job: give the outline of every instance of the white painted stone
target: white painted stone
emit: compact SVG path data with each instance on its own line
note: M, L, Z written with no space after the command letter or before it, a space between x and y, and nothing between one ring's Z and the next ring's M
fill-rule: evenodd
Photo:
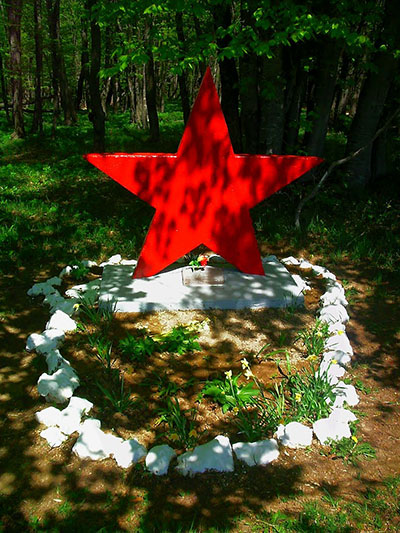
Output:
M44 303L48 305L52 308L58 304L64 301L64 299L59 292L55 289L54 292L51 293L45 296L43 303Z
M70 366L70 363L63 357L58 349L55 349L45 354L46 361L48 368L48 374L52 374L57 371L57 370L63 366Z
M100 428L100 421L96 419L86 419L80 427L80 434L71 451L81 458L89 458L95 460L105 459L109 455L108 451L103 448L105 443L103 437L104 434Z
M93 403L88 400L87 399L75 396L71 396L68 407L69 409L73 409L79 412L81 416L85 414L88 414L93 407Z
M327 359L322 361L316 374L320 376L325 378L326 381L332 385L336 385L339 381L339 378L343 377L345 373L344 367L336 363L332 363L332 360Z
M311 445L312 441L312 429L298 422L291 422L286 425L279 425L276 434L279 441L285 446L292 448L301 448L306 447Z
M35 413L35 417L38 422L47 426L48 427L59 426L61 415L61 411L53 406L51 406Z
M61 278L64 278L65 276L69 276L73 270L71 266L67 265L69 266L64 267L59 274L60 279Z
M267 255L269 256L262 257L262 263L275 262L279 262L279 261L275 255Z
M124 259L120 261L121 266L122 265L135 266L137 265L137 260L128 260Z
M113 265L120 264L122 258L120 254L116 254L112 256L106 261L101 263L99 267L103 267L109 265Z
M131 439L123 442L118 449L114 453L114 457L118 465L124 468L127 468L133 464L137 463L141 459L146 456L147 450L135 439Z
M228 437L220 435L204 445L197 446L193 451L189 451L184 453L178 457L178 464L176 468L182 475L193 475L197 473L203 473L209 470L213 470L221 472L231 472L234 470L232 450Z
M330 440L334 441L338 441L344 438L351 438L351 432L348 423L338 421L334 419L328 418L324 418L317 421L313 423L313 430L316 436L321 444L326 444Z
M64 332L71 332L76 330L77 326L76 322L68 315L64 311L58 310L52 314L50 319L46 325L46 330L52 329L56 329L60 330Z
M263 466L268 464L275 460L279 457L279 450L277 442L275 439L271 439L248 443L246 442L241 442L233 444L232 448L238 459L245 462L249 466L259 465Z
M56 277L56 276L47 280L47 283L53 286L60 286L62 282L62 279L60 277Z
M338 364L345 367L350 363L351 359L351 355L347 353L336 350L334 351L324 352L322 362L327 361L335 360Z
M45 354L51 351L56 349L58 345L62 343L65 337L64 332L60 330L56 329L50 329L38 334L34 333L29 336L27 340L26 347L26 351L35 351L38 353Z
M340 294L339 295L339 291L327 291L327 292L323 294L320 298L321 303L323 307L327 307L329 305L337 305L337 304L341 305L345 307L348 305L348 302L344 295Z
M320 320L327 322L329 325L336 322L347 323L349 319L349 316L344 306L339 304L337 305L329 305L324 307L320 310L319 315Z
M61 411L59 423L57 424L60 429L64 434L69 435L77 431L79 431L81 423L81 415L77 410L67 407Z
M41 430L40 436L47 440L47 441L51 448L57 447L61 445L64 441L68 439L68 436L62 433L59 428L55 427L50 427L46 429L42 431Z
M325 350L330 351L341 351L350 355L353 355L353 349L347 336L345 333L339 334L341 333L336 333L327 339L325 343Z
M79 379L71 368L64 366L53 374L49 375L45 373L40 376L37 387L39 394L45 397L49 401L54 401L57 403L63 403L71 397L74 391L79 385Z
M338 323L330 324L329 323L328 332L332 334L337 334L337 333L341 334L346 332L346 325L342 323L336 322Z
M101 436L103 449L107 456L116 456L119 452L122 444L125 441L121 438L109 433L102 432Z
M298 275L296 274L291 274L292 277L299 288L301 292L307 291L312 289L311 288L310 285Z
M290 256L281 260L282 263L284 264L298 266L300 263L300 261L292 256Z
M156 446L149 450L146 457L145 463L148 470L155 475L166 475L168 471L169 465L172 459L176 456L176 452L168 445L165 444Z
M71 316L75 313L76 313L77 307L76 309L76 304L80 303L79 299L73 298L75 299L68 299L70 300L63 299L55 304L55 305L51 307L51 311L54 312L58 310L60 310Z
M359 398L354 386L349 384L345 384L344 382L340 381L333 390L336 396L336 398L333 404L333 408L342 407L346 402L350 406L356 406L359 402Z
M42 295L46 296L56 292L58 292L52 285L47 282L43 282L41 283L37 283L32 286L26 293L30 296L35 296Z
M308 260L300 259L300 262L299 267L302 269L312 269L313 267L313 266L310 262L306 261Z
M312 265L312 270L316 275L320 275L325 279L336 281L336 276L327 269L324 267L317 265Z
M352 412L346 409L342 408L337 408L333 409L328 418L337 422L346 423L353 422L357 420L357 419L356 415Z

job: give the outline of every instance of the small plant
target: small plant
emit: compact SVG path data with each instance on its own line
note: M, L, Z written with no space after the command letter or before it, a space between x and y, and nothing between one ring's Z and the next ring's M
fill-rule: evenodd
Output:
M82 279L85 278L90 271L90 269L81 262L77 262L73 267L72 270L69 275L72 279L77 280L77 281Z
M353 465L354 466L358 466L360 457L371 459L376 457L376 450L368 443L363 441L359 441L355 435L350 438L344 438L338 441L331 441L329 451L325 455L333 456L333 458L341 458L344 463Z
M114 388L107 388L98 382L95 383L104 396L107 401L111 403L112 407L118 412L122 413L135 405L135 401L131 399L131 394L125 390L124 385L124 377L119 375L116 380L110 380Z
M102 335L96 333L88 335L88 341L90 345L94 350L97 358L106 369L106 370L111 371L113 361L112 358L112 342L108 339Z
M162 375L160 375L154 371L151 376L144 380L143 379L142 385L151 387L153 386L157 388L159 397L160 399L170 397L176 395L178 391L184 390L192 386L194 382L194 378L190 378L185 384L180 386L170 380L168 376L165 371Z
M111 309L103 309L99 307L95 304L91 304L83 298L81 298L80 302L75 305L78 310L80 316L86 324L91 324L95 326L100 326L106 333L111 325L114 316L114 312L115 306Z
M181 355L201 349L200 345L196 340L200 334L192 328L182 325L178 325L172 329L169 333L164 334L157 337L157 341L159 341L161 351L173 353L177 353Z
M144 361L156 351L158 351L160 348L159 344L150 336L141 337L137 338L131 335L127 335L124 339L120 340L119 347L122 353L126 356L130 357L131 359L140 363Z
M303 343L308 357L313 356L320 356L324 350L325 342L330 336L329 329L329 325L326 323L317 319L314 326L312 328L308 328L301 331L299 333L296 340L301 340Z
M225 372L225 379L215 379L211 382L207 381L199 395L199 399L200 399L207 395L222 406L222 412L225 413L229 410L233 409L234 411L238 412L240 408L253 403L255 398L260 394L259 389L254 387L254 383L247 383L244 385L239 385L238 381L242 374L240 373L234 377L231 370L230 371Z
M194 419L195 413L195 409L187 410L181 409L177 398L173 399L169 398L168 397L166 407L159 410L160 417L158 420L157 424L164 423L168 428L165 434L173 443L183 448L190 448L194 447L198 439L198 435L195 429L195 423Z

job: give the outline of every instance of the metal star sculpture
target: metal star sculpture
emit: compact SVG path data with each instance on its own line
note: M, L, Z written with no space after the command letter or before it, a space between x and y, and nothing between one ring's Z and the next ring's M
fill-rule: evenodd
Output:
M209 68L205 75L181 140L177 153L142 153L86 154L86 159L127 189L154 207L156 211L144 243L133 278L151 277L202 243L244 273L265 275L249 211L252 207L322 162L320 158L312 157L234 154L228 130Z

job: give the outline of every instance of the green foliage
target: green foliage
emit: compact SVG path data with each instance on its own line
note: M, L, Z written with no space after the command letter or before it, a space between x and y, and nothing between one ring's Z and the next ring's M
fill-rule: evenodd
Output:
M152 376L145 379L141 384L148 387L156 387L157 389L159 398L161 399L174 396L180 391L182 391L191 387L195 381L194 378L190 378L187 382L180 386L174 382L170 380L166 372L160 375L159 373L153 371Z
M141 337L137 338L131 335L127 335L124 339L120 340L119 345L121 352L126 356L130 357L132 360L140 363L144 361L155 352L160 350L160 345L150 336Z
M248 383L241 385L237 383L242 374L232 376L232 372L229 371L225 373L225 379L215 379L211 381L207 381L204 385L199 395L199 399L200 399L207 395L222 406L222 412L225 413L229 410L234 410L238 411L240 408L253 403L255 398L259 395L259 390L254 387L254 383Z
M87 338L89 345L93 348L95 355L100 362L106 370L110 372L112 367L112 341L108 339L101 334L97 333L92 333L94 334L89 334Z
M107 387L99 382L96 382L97 387L102 393L105 400L110 403L114 410L122 413L134 406L136 402L131 398L131 393L124 388L124 377L119 375L118 375L116 379L112 379Z
M73 269L70 274L70 277L75 280L81 280L85 278L90 271L90 269L82 263L80 262L73 266Z
M296 340L301 340L306 350L307 357L314 356L319 356L323 353L326 340L329 338L330 334L328 330L330 326L325 322L323 322L317 319L314 326L312 328L308 328L301 331L299 333Z
M177 353L181 355L201 349L199 344L195 339L199 338L199 333L191 328L183 325L178 325L169 332L165 334L161 335L156 338L160 345L160 350L163 351L173 353Z
M358 440L357 436L353 436L350 438L344 438L338 441L330 441L330 448L327 450L323 449L322 454L332 456L342 459L344 463L353 465L354 466L359 466L359 459L364 458L371 459L376 457L376 450L367 442Z
M166 432L164 433L171 442L176 445L183 448L190 448L194 447L198 439L198 435L195 429L195 418L196 410L194 409L189 410L181 409L178 399L168 398L165 407L159 410L160 416L158 420L158 424L164 423L167 428Z

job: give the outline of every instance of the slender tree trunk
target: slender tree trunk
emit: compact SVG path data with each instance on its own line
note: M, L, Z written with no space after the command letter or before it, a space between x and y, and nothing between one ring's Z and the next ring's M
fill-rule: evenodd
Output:
M318 156L323 155L323 151L334 94L336 83L338 66L342 48L341 44L335 40L329 40L322 46L315 84L313 103L314 103L312 111L313 115L312 128L307 144L307 151L309 155Z
M284 89L283 76L282 51L279 46L272 58L263 57L262 60L260 80L261 94L261 108L260 147L263 153L267 153L278 154L282 153L282 148L284 124Z
M51 42L53 77L53 88L55 91L55 99L60 89L61 103L64 114L64 121L66 125L76 124L76 115L74 106L72 100L71 92L68 83L65 66L64 58L61 45L60 30L60 0L46 0L48 15L49 30ZM55 103L55 110L59 107Z
M10 115L9 112L9 108L8 99L6 82L4 73L4 69L3 60L1 52L0 53L0 79L2 95L4 107L6 115L7 123L11 123Z
M41 0L34 0L34 26L35 48L35 60L36 64L35 79L35 95L34 102L35 100L34 113L32 127L32 132L35 133L37 132L42 133L43 129L42 104L42 89L41 85L43 69L43 57L42 34L41 18L42 6Z
M253 53L242 57L239 61L240 85L241 117L241 125L243 133L243 148L246 153L258 153L259 147L259 106L258 83L258 62L257 58Z
M84 97L84 93L85 87L88 82L89 70L89 59L88 36L88 24L87 17L83 16L81 19L81 67L77 87L76 101L75 106L77 111L81 108ZM87 106L87 94L85 100Z
M374 61L374 69L369 72L363 84L357 106L357 110L350 129L346 150L347 154L352 153L367 142L376 132L381 119L388 92L393 79L398 70L399 62L390 51L381 50L376 53ZM371 179L372 172L371 165L372 146L370 144L367 149L349 162L346 169L350 186L356 190L364 189ZM383 26L383 35L392 40L394 51L400 44L400 21L397 11L398 7L396 2L386 2L387 9Z
M219 65L221 84L221 105L227 124L234 151L239 154L242 150L242 144L239 111L239 80L235 60L231 58L224 58L219 61ZM213 11L213 15L216 29L219 27L226 29L232 24L232 17L231 6L227 5L217 5ZM217 41L219 48L222 49L226 47L230 44L231 38L228 34L227 36Z
M23 110L23 91L21 65L21 21L23 0L14 0L7 5L7 11L10 51L10 69L11 79L12 99L14 135L19 138L24 138L25 134Z
M157 108L156 87L153 54L148 52L149 58L145 66L145 92L149 123L151 141L159 141L159 124Z
M290 153L295 150L298 142L298 137L300 122L300 117L301 109L305 94L306 80L306 73L304 69L303 60L305 52L304 48L298 46L293 49L290 54L288 67L285 69L290 71L291 85L286 89L285 102L285 120L283 142L283 149L284 153Z
M92 15L92 9L97 0L88 0L87 5L90 22L91 38L91 48L90 53L91 57L91 61L89 77L90 105L90 110L89 117L93 124L94 142L94 150L97 152L105 152L105 116L102 105L101 98L99 74L101 62L101 32L99 24Z
M189 117L190 111L189 95L188 94L186 76L184 71L178 76L178 80L184 121L185 125ZM185 41L183 26L183 16L182 12L177 12L175 17L176 29L177 35L183 52L185 47L184 45Z

